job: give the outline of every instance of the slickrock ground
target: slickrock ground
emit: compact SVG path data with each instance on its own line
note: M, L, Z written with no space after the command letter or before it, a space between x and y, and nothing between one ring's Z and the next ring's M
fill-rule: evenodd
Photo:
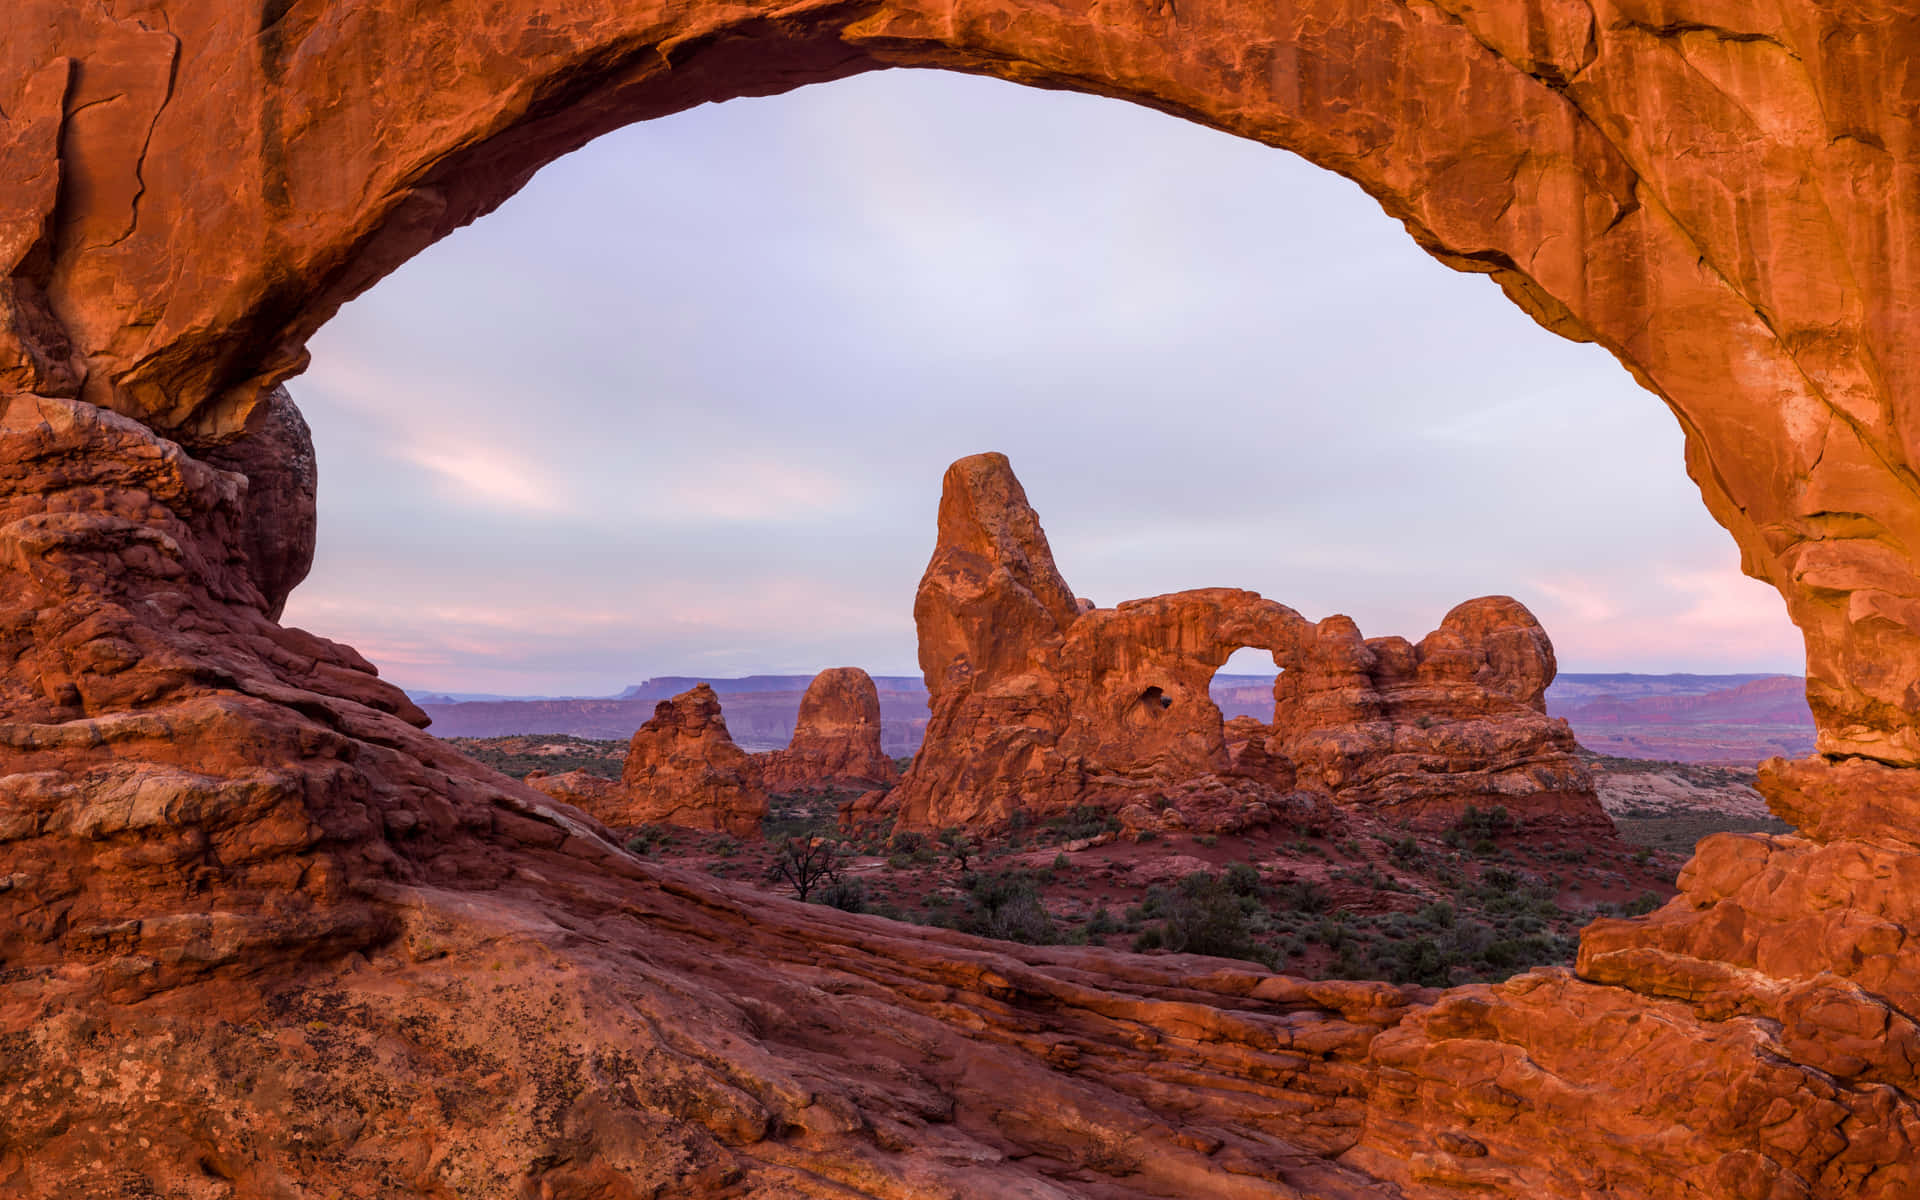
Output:
M0 1192L38 1197L539 1196L1905 1197L1920 1193L1920 993L1910 938L1920 846L1920 491L1915 491L1919 173L1906 75L1920 45L1920 12L1906 0L1779 5L1688 0L1302 0L1298 3L1037 5L1009 0L883 0L856 6L521 0L11 2L0 22L0 881ZM1759 790L1799 834L1709 837L1660 911L1588 926L1575 967L1449 990L1298 981L1227 962L999 945L781 901L635 860L586 817L451 753L357 654L270 619L291 555L258 535L265 488L215 465L305 359L305 341L344 301L515 191L541 165L620 123L889 66L949 67L1131 100L1298 152L1357 181L1443 263L1487 274L1546 328L1603 345L1676 413L1702 497L1805 634L1819 757L1770 765Z
M888 788L899 778L898 767L882 750L880 699L872 678L860 668L842 667L821 672L808 687L802 699L794 735L787 748L755 757L763 785L768 791L834 790Z
M1128 828L1231 834L1328 801L1435 831L1459 819L1468 807L1502 806L1522 822L1612 834L1566 722L1546 716L1543 695L1556 670L1551 644L1525 606L1501 596L1462 603L1417 646L1401 638L1363 639L1351 620L1338 615L1313 626L1292 610L1247 591L1208 588L1099 607L1072 598L1036 515L1004 455L990 453L959 460L945 473L935 549L916 596L915 615L931 709L928 734L899 787L883 799L869 797L848 809L856 826L895 815L902 830L985 829L1022 817L1049 818L1085 804L1116 812ZM1230 737L1209 690L1215 673L1237 649L1268 649L1278 667L1271 727L1237 720Z

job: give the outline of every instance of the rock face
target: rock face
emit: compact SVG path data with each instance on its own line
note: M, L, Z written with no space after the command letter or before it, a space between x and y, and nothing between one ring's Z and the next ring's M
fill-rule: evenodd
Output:
M584 770L575 770L556 774L536 770L528 774L523 782L550 798L591 813L601 812L618 813L625 812L630 802L619 781L608 779Z
M601 799L602 806L588 810L601 821L618 826L658 823L725 832L737 837L757 837L769 803L752 756L735 746L728 732L717 694L704 682L674 698L659 702L652 717L632 737L617 795Z
M1470 805L1507 807L1518 819L1610 831L1566 722L1545 716L1543 696L1556 670L1549 640L1529 612L1511 598L1493 597L1463 603L1417 647L1397 637L1364 641L1350 619L1336 616L1316 625L1252 592L1210 588L1128 602L1108 610L1073 601L1035 514L1004 455L984 453L953 464L944 479L938 537L914 607L932 713L925 741L903 783L884 803L904 828L920 830L1002 823L1018 811L1042 817L1083 804L1119 811L1128 827L1226 832L1312 801L1286 799L1298 787L1426 827L1449 824ZM1239 722L1229 732L1208 693L1214 672L1245 645L1266 649L1279 667L1273 723Z
M872 678L860 668L844 667L822 671L809 685L802 699L794 734L788 748L755 756L764 788L773 792L844 790L866 791L891 786L900 777L895 763L882 751L880 699Z
M248 556L252 578L268 602L267 615L277 621L292 590L307 576L313 560L317 530L317 463L308 426L286 388L275 388L251 415L246 433L238 440L207 450L207 462L247 477L241 545Z
M1275 717L1264 747L1269 758L1289 763L1300 786L1326 790L1344 805L1365 806L1385 817L1429 829L1450 825L1468 806L1505 808L1519 821L1577 829L1610 830L1589 770L1576 756L1577 746L1566 721L1546 716L1544 695L1555 674L1554 652L1544 631L1526 607L1507 597L1485 597L1464 603L1447 614L1440 627L1416 645L1396 637L1364 639L1351 619L1336 615L1319 623L1275 683Z
M833 6L525 0L10 2L0 27L0 871L0 1193L25 1196L850 1195L1887 1198L1920 1194L1913 877L1920 749L1920 450L1919 286L1920 162L1907 79L1920 27L1905 0L1767 6L1690 0L1446 0L1083 6L916 0ZM238 473L220 466L332 311L422 248L500 203L547 161L624 122L892 66L940 66L1133 100L1302 154L1357 181L1443 263L1486 274L1548 330L1600 344L1676 412L1702 497L1805 634L1819 756L1769 768L1762 790L1803 835L1708 838L1665 909L1588 930L1577 967L1442 993L1274 978L1240 963L1003 946L787 902L637 862L588 817L462 759L415 727L422 715L349 649L272 623L275 585ZM1066 638L1060 595L1029 571L1033 631Z

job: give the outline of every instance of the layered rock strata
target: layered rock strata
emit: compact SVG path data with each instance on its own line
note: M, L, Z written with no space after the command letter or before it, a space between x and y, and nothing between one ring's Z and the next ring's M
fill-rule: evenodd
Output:
M755 755L762 784L769 792L832 791L866 791L890 787L899 777L898 767L882 750L880 699L872 678L860 668L844 667L825 670L813 679L802 698L793 735L787 749Z
M1537 621L1517 601L1495 596L1462 604L1417 646L1397 637L1365 640L1346 616L1310 624L1290 609L1247 591L1206 588L1101 608L1073 600L1035 513L1004 455L983 454L956 462L945 475L935 548L914 608L931 714L926 738L902 784L882 802L861 805L850 818L895 813L902 828L922 830L1000 824L1019 812L1042 817L1086 804L1118 811L1129 828L1225 833L1316 802L1288 795L1299 789L1427 828L1452 823L1470 806L1505 807L1518 820L1611 831L1566 722L1545 715L1544 690L1556 671L1551 645ZM1278 667L1273 724L1238 722L1230 735L1208 693L1212 676L1236 650L1249 645L1269 651Z
M13 0L0 21L0 787L0 1192L30 1196L857 1195L1884 1198L1916 1194L1912 768L1920 762L1920 493L1914 489L1920 157L1905 79L1920 19L1902 0L1776 5L1643 0L1040 6L993 0L824 7L505 1L100 4ZM219 459L305 358L305 341L342 302L515 191L540 165L625 122L889 66L941 66L1128 99L1300 153L1357 181L1443 263L1487 274L1545 328L1602 346L1675 411L1703 499L1804 632L1821 757L1769 769L1765 792L1805 836L1709 839L1672 903L1646 920L1595 925L1575 968L1442 993L1277 979L1240 964L1001 946L793 904L634 861L589 818L456 756L415 727L420 714L351 650L273 623L272 549L254 552L243 478Z

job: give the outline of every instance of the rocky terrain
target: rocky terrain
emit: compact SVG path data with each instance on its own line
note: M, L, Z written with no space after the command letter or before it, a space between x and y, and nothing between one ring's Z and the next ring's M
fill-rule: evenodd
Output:
M834 788L774 793L764 825L749 837L723 836L656 823L619 825L615 832L636 853L790 896L794 884L773 871L792 838L823 839L833 856L809 893L810 902L1033 944L1089 944L1149 950L1192 950L1188 936L1205 939L1205 952L1241 957L1312 978L1381 978L1437 985L1506 977L1526 967L1572 963L1577 930L1593 917L1648 910L1675 894L1675 875L1699 838L1721 831L1784 830L1752 788L1752 772L1633 760L1591 761L1601 801L1622 832L1619 840L1526 831L1502 809L1479 810L1428 834L1327 805L1233 834L1129 832L1115 814L1087 807L1016 827L956 837L842 829L838 808L859 793ZM511 775L543 761L572 763L610 783L619 779L628 743L505 738L460 741L475 758ZM1230 901L1218 893L1231 878L1240 889Z
M1915 12L1894 0L1775 6L1609 0L1092 6L890 0L855 7L589 1L12 3L0 22L0 646L0 1192L37 1198L358 1196L1401 1197L1899 1198L1920 1193L1920 966L1909 939L1920 850L1920 493L1911 487L1920 340L1912 336L1920 171L1905 73L1920 44ZM610 829L424 734L425 714L351 650L273 620L311 550L300 428L270 417L315 332L342 303L515 192L542 165L622 123L893 66L957 69L1130 100L1299 153L1351 178L1443 263L1484 274L1548 330L1604 348L1676 413L1700 495L1804 633L1816 755L1764 764L1755 785L1794 834L1717 834L1700 843L1665 906L1583 928L1574 965L1457 987L1298 978L1238 959L999 941L796 901L634 854Z

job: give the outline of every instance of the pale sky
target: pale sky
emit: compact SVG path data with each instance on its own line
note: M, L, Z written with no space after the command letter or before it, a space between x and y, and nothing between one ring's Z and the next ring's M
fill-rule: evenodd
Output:
M315 431L321 472L319 554L284 619L356 646L404 687L523 694L606 694L650 676L804 673L835 665L917 674L911 601L932 544L941 473L953 458L992 448L1010 455L1074 590L1102 604L1197 586L1249 587L1316 618L1344 611L1371 635L1424 636L1456 602L1494 592L1521 598L1548 628L1564 671L1801 671L1804 652L1775 592L1737 574L1737 553L1684 474L1678 424L1602 350L1561 341L1526 319L1487 279L1441 268L1353 185L1287 154L1124 104L937 72L891 71L632 126L548 167L498 212L433 247L344 311L312 341L313 367L289 385Z

